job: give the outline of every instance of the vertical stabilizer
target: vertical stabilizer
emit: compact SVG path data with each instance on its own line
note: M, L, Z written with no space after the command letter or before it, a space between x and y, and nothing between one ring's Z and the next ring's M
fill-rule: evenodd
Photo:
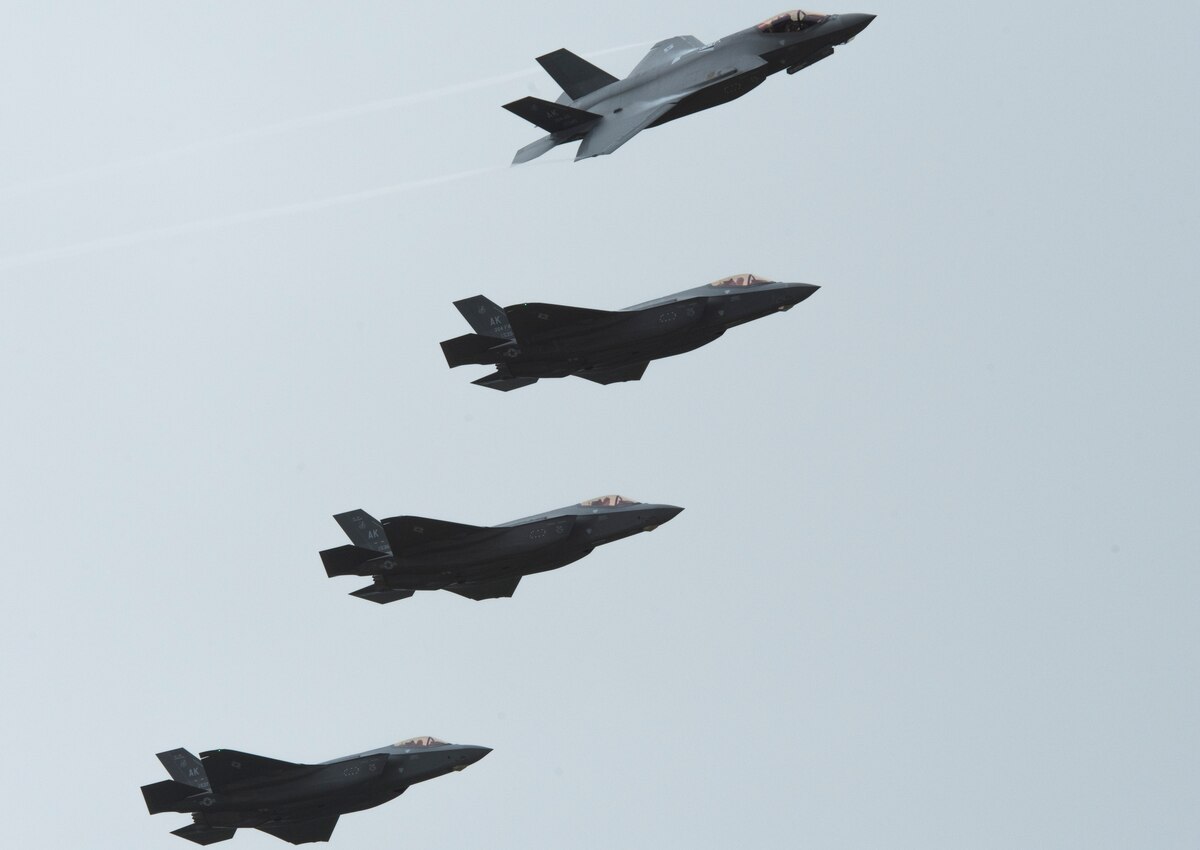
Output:
M503 309L482 294L454 302L454 305L476 333L483 336L512 340L514 335L507 315Z
M384 554L392 554L392 550L385 532L379 521L362 509L358 509L333 516L355 546L375 551Z
M566 49L560 49L536 58L538 62L572 100L577 100L599 89L616 82L617 78Z
M204 767L199 758L185 749L182 748L159 753L157 757L163 765L171 777L175 781L202 791L211 791L211 786Z

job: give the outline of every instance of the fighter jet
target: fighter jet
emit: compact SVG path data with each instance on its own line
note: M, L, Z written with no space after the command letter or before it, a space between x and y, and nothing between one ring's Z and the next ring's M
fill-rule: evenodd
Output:
M468 364L495 365L498 370L472 383L507 392L536 383L538 379L573 375L601 384L640 380L650 361L694 350L720 337L728 328L789 309L812 295L819 287L811 284L775 282L748 274L740 274L614 312L540 303L520 304L503 309L481 295L454 302L475 332L440 343L450 368Z
M473 600L511 597L523 576L555 569L584 558L594 547L646 531L652 531L684 510L671 505L645 504L614 494L487 528L413 516L399 516L378 521L361 509L334 516L353 544L320 552L328 577L348 575L374 576L374 583L350 595L383 604L413 596L416 591L444 589Z
M529 161L564 143L582 140L576 160L612 153L642 130L739 98L763 82L766 77L785 69L790 75L834 54L835 48L849 42L872 22L874 14L827 15L796 10L784 13L706 45L692 36L680 36L658 42L623 81L562 48L536 59L565 92L555 103L528 96L504 105L506 109L547 131L549 135L517 151L513 164Z
M202 751L200 759L183 748L156 755L172 778L141 788L150 814L165 812L191 813L194 822L171 833L204 846L233 838L238 828L254 828L293 844L328 841L341 814L368 809L394 799L414 784L465 769L492 751L486 747L449 744L432 737L417 737L389 746L317 764L292 763L231 750Z

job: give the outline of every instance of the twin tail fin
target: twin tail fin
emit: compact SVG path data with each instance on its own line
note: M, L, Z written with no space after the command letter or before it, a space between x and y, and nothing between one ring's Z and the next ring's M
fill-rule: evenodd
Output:
M538 62L543 68L558 84L571 100L577 100L619 80L617 78L566 49L560 49L536 58Z
M205 768L200 759L184 748L157 753L157 757L169 774L171 779L143 786L141 790L150 815L168 811L177 811L180 803L193 796L210 793L211 785Z

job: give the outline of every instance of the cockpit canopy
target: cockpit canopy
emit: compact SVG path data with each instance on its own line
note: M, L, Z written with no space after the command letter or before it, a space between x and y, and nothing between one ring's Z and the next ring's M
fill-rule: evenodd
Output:
M430 736L419 736L397 742L394 746L397 747L410 748L431 747L448 745L446 742Z
M771 282L763 278L757 277L752 274L741 274L715 281L708 285L713 287L724 288L750 287L765 284Z
M776 15L757 25L757 29L764 33L772 34L796 32L809 28L826 20L829 15L799 10L794 10Z
M618 495L607 495L584 501L579 504L583 507L613 507L639 504L639 502L633 499Z

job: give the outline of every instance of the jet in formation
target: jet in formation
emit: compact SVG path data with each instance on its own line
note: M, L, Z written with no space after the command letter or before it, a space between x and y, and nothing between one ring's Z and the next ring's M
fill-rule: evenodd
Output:
M503 309L480 294L454 303L475 332L440 343L450 368L468 364L493 365L498 370L472 383L504 392L535 384L540 378L557 378L572 375L601 384L640 380L650 361L694 350L719 338L728 328L792 308L820 288L812 284L775 282L748 274L740 274L620 310L606 311L541 303L518 304Z
M868 14L825 15L794 9L706 45L692 36L680 36L658 42L625 79L620 80L563 48L536 59L565 92L555 103L529 96L504 105L506 109L547 131L549 135L517 151L513 164L527 162L566 142L581 141L576 160L612 153L642 130L734 100L758 86L769 76L785 69L790 75L829 56L864 30L876 16Z
M492 527L483 527L412 516L399 516L378 521L361 509L334 516L353 544L320 552L328 576L373 576L374 583L350 595L382 604L410 597L418 590L446 590L473 600L511 597L523 576L555 569L584 558L597 546L656 528L684 510L671 505L645 504L614 494Z
M368 809L392 800L414 784L465 769L492 751L486 747L449 744L432 737L417 737L388 746L318 764L298 764L231 750L202 751L200 759L183 748L158 754L171 779L141 787L150 814L170 812L191 813L194 822L172 833L202 846L233 838L238 828L254 828L293 844L328 841L341 814Z

